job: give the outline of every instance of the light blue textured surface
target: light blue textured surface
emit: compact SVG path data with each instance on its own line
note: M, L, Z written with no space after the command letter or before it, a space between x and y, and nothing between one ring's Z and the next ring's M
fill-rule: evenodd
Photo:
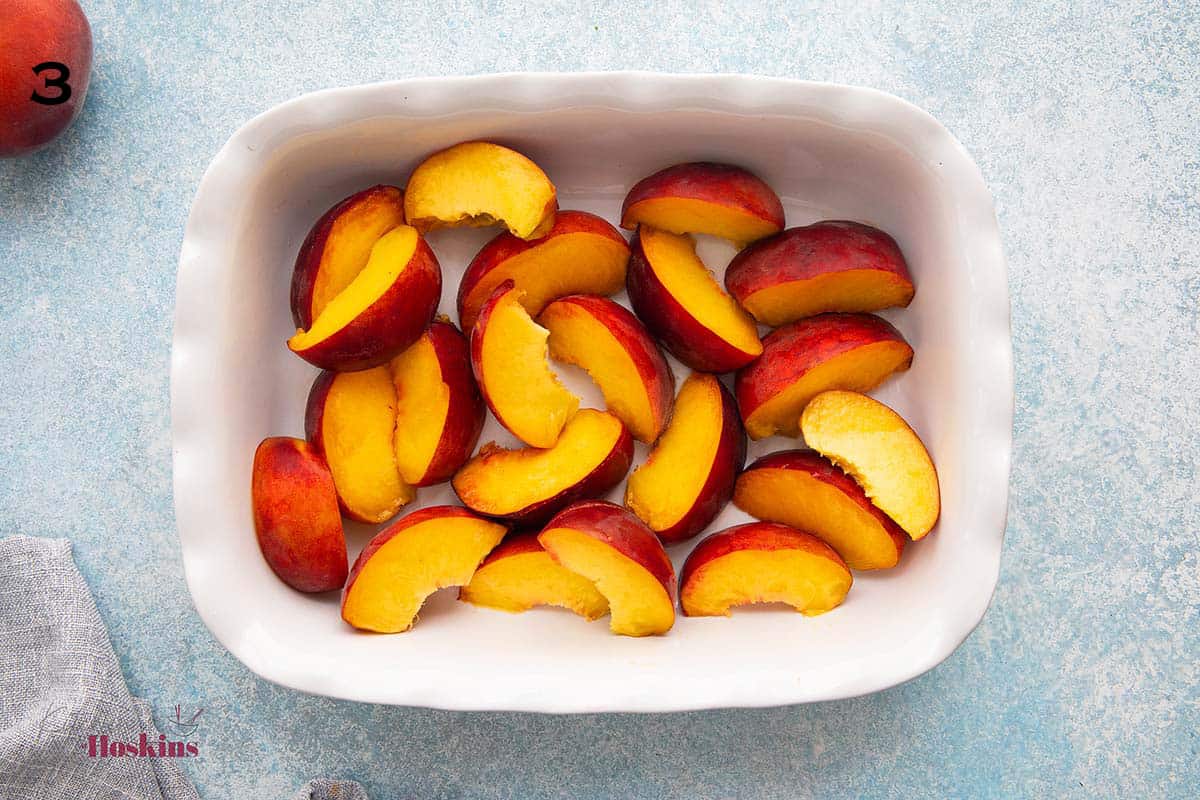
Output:
M199 757L184 765L206 797L282 797L316 773L356 777L378 798L573 797L674 798L1196 796L1200 716L1200 520L1196 499L1200 412L1200 16L1194 4L1110 6L1102 3L956 4L946 10L876 1L769 11L740 4L652 3L619 11L566 2L389 3L287 2L137 3L91 0L98 65L85 114L61 142L32 158L0 165L0 533L71 537L131 686L165 720L177 705L202 708ZM171 505L168 375L175 264L188 205L207 162L237 126L262 109L311 89L399 77L509 70L618 68L750 72L873 85L924 106L965 142L994 192L1011 272L1017 396L1011 511L1000 586L982 626L945 664L911 683L871 697L817 706L650 716L464 714L368 706L310 697L264 683L214 643L194 612L183 582Z

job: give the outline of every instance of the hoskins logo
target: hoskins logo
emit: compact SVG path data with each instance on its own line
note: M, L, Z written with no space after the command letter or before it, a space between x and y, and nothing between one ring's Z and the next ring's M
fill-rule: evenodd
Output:
M197 721L204 711L203 707L198 710L188 718L182 711L181 705L175 705L175 713L173 718L168 719L168 722L177 730L186 735L192 734L198 728Z
M203 707L191 715L185 715L181 707L177 704L174 715L166 721L182 735L182 739L168 738L167 734L138 733L136 740L99 733L88 735L82 746L88 758L192 758L200 755L199 745L189 739L198 727L197 721L203 712ZM60 736L69 730L69 710L58 706L49 710L42 720L42 736Z
M200 755L197 743L172 740L168 740L165 734L160 734L157 742L152 742L147 734L143 732L139 734L137 743L119 740L110 740L106 734L90 735L85 746L89 757L94 758L181 758L194 757Z

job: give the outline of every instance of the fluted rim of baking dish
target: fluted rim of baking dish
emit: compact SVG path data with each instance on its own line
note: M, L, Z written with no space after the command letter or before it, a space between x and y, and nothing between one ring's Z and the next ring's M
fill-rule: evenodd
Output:
M992 198L977 165L959 141L929 113L894 95L871 88L761 76L726 74L671 74L631 71L607 73L518 73L407 79L316 91L279 104L246 122L221 148L201 179L189 214L179 261L171 368L171 397L174 501L187 584L200 617L218 641L259 676L299 690L346 699L457 710L519 710L558 713L601 711L658 712L724 707L752 707L840 699L882 690L919 676L946 659L981 621L997 584L1007 511L1013 416L1013 373L1007 274ZM203 458L203 370L194 367L216 357L216 342L204 336L207 274L201 264L221 233L225 194L253 178L266 164L272 148L258 146L269 134L282 130L294 137L361 120L365 106L372 116L435 117L485 109L525 112L584 107L642 111L700 109L745 115L764 114L818 117L863 130L903 128L909 135L904 145L925 163L936 164L954 207L974 290L971 299L973 353L968 366L989 391L972 392L968 400L984 424L975 442L974 478L998 489L967 510L972 527L988 533L954 582L961 588L960 602L948 610L940 648L905 666L868 670L832 691L816 692L791 682L748 690L732 680L723 686L708 685L702 696L563 697L548 693L516 699L437 680L395 681L384 689L357 685L345 676L279 663L243 645L242 631L218 612L220 587L209 586L201 576L214 574L214 554L204 543L202 499L186 495L185 478Z

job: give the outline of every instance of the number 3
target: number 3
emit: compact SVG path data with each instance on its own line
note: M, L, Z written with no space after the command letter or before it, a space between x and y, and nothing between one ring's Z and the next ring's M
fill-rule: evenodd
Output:
M30 99L37 103L45 105L56 105L68 101L73 91L67 81L71 75L68 66L60 62L49 61L35 65L32 70L36 76L44 72L52 70L58 73L52 77L44 77L44 88L58 89L58 94L51 96L40 95L36 89Z

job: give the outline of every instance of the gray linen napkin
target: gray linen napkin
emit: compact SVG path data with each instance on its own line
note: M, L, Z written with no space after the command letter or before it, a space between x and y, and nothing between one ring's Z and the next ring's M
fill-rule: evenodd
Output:
M130 695L89 590L72 559L70 541L16 536L0 540L0 800L200 800L173 758L146 754L160 748L160 737L147 704ZM293 800L368 800L364 789L355 782L318 777L301 789ZM132 743L133 755L101 755L100 736L113 743Z
M74 564L69 541L16 536L0 540L0 800L199 800L196 792L173 759L148 755L145 747L156 748L161 741L147 706L129 693L88 587ZM91 736L107 736L110 742L132 743L136 753L117 757L89 753Z

